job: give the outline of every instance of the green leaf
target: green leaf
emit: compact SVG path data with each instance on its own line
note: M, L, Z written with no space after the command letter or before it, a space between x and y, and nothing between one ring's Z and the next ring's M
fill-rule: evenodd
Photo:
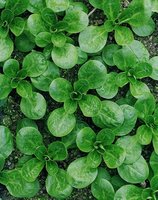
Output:
M47 32L40 32L40 33L36 35L35 40L36 45L42 48L45 47L51 43L51 35L52 37L51 33Z
M149 95L150 91L149 87L144 83L140 81L135 80L134 82L130 83L130 91L133 96L138 99L143 97L147 95Z
M100 111L97 116L93 117L92 119L95 125L96 125L101 128L110 127L108 128L112 127L116 127L122 125L122 124L124 120L124 115L122 110L115 102L109 101L102 101L102 107Z
M158 155L153 151L150 157L150 161L149 161L151 168L156 176L157 173L158 174L157 170L158 168Z
M31 40L27 34L26 35L24 31L21 35L15 38L15 45L18 50L22 52L29 52L33 49L35 45L34 41Z
M42 139L42 135L40 133L36 128L32 127L25 127L21 129L20 129L17 134L16 136L16 140L17 148L23 153L27 155L31 155L34 154L37 147L42 145L43 143Z
M88 95L83 96L81 100L79 102L79 106L84 116L89 117L93 117L97 115L98 115L99 111L100 113L101 107L101 103L100 99L96 96L88 94Z
M73 129L75 126L76 120L74 115L73 114L69 114L65 112L63 108L58 108L54 110L50 115L48 119L47 124L49 130L52 134L53 135L56 137L62 137L69 134Z
M0 153L1 151L0 156L1 154L4 158L5 159L12 153L13 149L13 139L12 135L10 131L7 127L3 126L0 126Z
M88 26L84 31L79 34L79 43L81 50L87 53L96 53L103 49L107 41L107 33L104 27L105 26L94 26L90 25L92 26Z
M89 82L85 79L80 79L75 82L74 83L74 91L78 92L79 93L83 94L87 93L87 92L89 89Z
M107 180L103 178L98 178L92 183L91 188L91 190L94 197L99 200L105 200L114 199L114 193L115 195L114 189L111 183Z
M87 156L87 161L86 162L88 167L92 168L96 168L101 164L102 160L102 155L101 154L96 151L98 150L94 150L90 152L89 152Z
M105 128L100 131L98 133L96 137L96 141L102 143L100 144L104 146L102 147L108 146L106 145L110 145L114 142L115 138L115 134L112 129Z
M52 81L60 76L60 72L59 69L53 62L49 61L48 62L47 66L48 64L48 66L46 70L45 69L44 73L37 77L31 78L31 83L32 81L33 86L42 91L46 91L45 92L49 91L49 88Z
M7 182L6 187L10 194L15 197L20 198L30 198L35 196L38 192L40 188L39 183L37 180L33 182L30 183L26 181L25 180L22 176L21 171L20 169L16 169L12 170L9 170L5 172L4 171L6 178L5 176L5 180L7 177Z
M88 57L87 53L86 53L83 51L82 51L80 47L77 47L78 55L78 60L77 64L83 65L81 64L83 64L87 61Z
M140 126L139 126L136 132L136 134L138 141L141 145L149 145L151 143L152 137L152 132L151 128L146 126L147 125L142 125Z
M12 33L16 36L18 36L23 32L25 27L25 23L26 23L24 19L20 17L15 17L10 26L10 29Z
M103 9L103 6L104 0L89 0L89 3L94 7L99 9Z
M141 1L133 0L130 4L127 9L124 10L119 17L119 23L128 23L133 26L142 26L142 24L145 24L150 18L152 14L151 0L143 0Z
M27 10L32 13L40 13L40 12L46 5L45 4L45 0L29 0L29 3L27 7Z
M43 21L47 24L50 29L50 32L52 27L53 29L55 24L56 26L57 21L57 17L55 13L54 13L52 9L45 7L44 9L42 8L41 16Z
M135 162L140 158L142 150L141 145L138 143L137 138L138 137L132 136L123 136L125 137L121 137L117 140L116 144L124 149L126 153L124 163L127 164L131 164Z
M149 170L148 165L143 157L141 156L137 161L132 164L123 164L119 167L118 168L118 172L121 177L121 178L130 183L134 183L134 184L143 182L147 179L149 174Z
M94 131L89 127L86 127L82 129L78 132L76 140L77 147L82 151L85 152L89 152L94 149L93 145L96 139L96 135Z
M1 12L1 17L0 17L3 23L5 23L5 22L9 25L11 25L13 18L14 20L14 15L12 11L9 9L3 9Z
M68 99L64 101L64 108L65 112L70 113L68 114L73 114L77 109L78 106L77 101L75 101L71 99Z
M63 20L63 22L67 23L67 26L65 30L69 33L78 33L82 31L88 26L89 22L88 15L84 12L80 10L72 9L70 9L66 14Z
M68 180L70 184L72 187L80 189L80 188L84 188L88 186L94 181L97 176L98 172L98 169L96 168L91 168L87 167L86 162L86 157L83 157L79 158L70 163L70 164L67 169L68 176Z
M63 33L58 32L56 33L51 34L51 41L53 44L55 46L61 48L59 47L64 47L65 44L67 39L65 34Z
M57 79L53 80L49 88L49 92L50 96L56 101L59 102L63 102L69 99L70 99L70 95L73 90L71 83L67 80L63 78L55 78Z
M126 154L125 150L121 147L114 144L106 147L106 151L104 152L103 157L104 161L108 167L109 168L113 169L119 167L124 162Z
M59 161L64 160L66 159L68 155L67 150L65 146L62 142L57 141L55 142L51 142L53 143L49 144L48 149L48 154L51 159L55 161Z
M127 71L128 69L128 67L133 67L135 64L137 60L137 59L134 52L129 48L127 48L127 45L125 46L121 49L120 49L115 52L114 52L113 56L113 60L114 64L115 65L122 71Z
M158 56L154 56L156 57L152 57L149 62L151 64L152 68L152 72L150 76L152 79L157 80L158 80L158 63L157 65L158 60Z
M67 10L69 6L69 2L70 4L69 0L59 0L61 1L55 0L46 0L46 3L47 7L51 9L55 12L59 12Z
M35 36L39 34L41 32L46 32L48 31L46 27L45 23L42 19L41 15L39 14L32 14L28 17L27 22L27 26L30 32Z
M2 74L0 74L0 88L1 86L0 93L0 99L4 99L8 96L12 89L10 85L10 78L9 78L6 76Z
M101 87L97 89L97 93L102 97L108 99L110 99L116 96L118 92L118 88L116 80L117 73L113 72L112 72L108 74L107 74L104 79L104 85L103 83Z
M3 168L5 163L5 159L3 155L1 153L0 156L0 172Z
M152 0L152 11L154 12L158 12L158 4L157 0Z
M144 120L145 120L147 116L152 115L154 111L156 106L156 102L154 97L153 95L149 93L148 95L145 95L137 100L134 106L137 111L138 115L138 117Z
M44 73L48 66L48 63L45 57L41 52L34 51L30 53L24 58L23 63L23 69L27 70L28 76L32 77L36 77Z
M0 38L0 53L1 51L0 58L0 62L3 62L8 59L11 55L13 51L13 44L12 40L8 37L2 38L1 36Z
M36 147L34 154L37 159L43 162L43 161L47 159L46 154L47 156L47 148L43 145L39 145L41 146Z
M118 127L117 127L112 131L114 131L115 135L120 136L126 135L132 131L132 130L135 126L137 119L137 112L135 108L126 104L122 105L120 107L122 110L124 114L124 121L122 125Z
M139 27L132 26L132 29L136 35L143 37L151 35L154 31L155 29L155 23L151 17L149 20L150 21L148 21L144 24L141 26L137 26Z
M48 193L51 197L54 197L58 199L64 199L68 197L68 195L69 197L72 191L72 188L68 182L67 179L67 174L63 169L59 169L58 173L52 176L50 175L49 174L46 180L46 189Z
M157 192L158 188L158 175L154 175L156 176L153 176L150 182L151 187L153 191Z
M16 75L19 70L19 62L17 60L13 59L9 59L6 61L5 62L3 66L3 70L4 74L10 78L12 78L16 77Z
M46 108L47 106L46 101L43 96L39 93L37 93L33 92L33 96L30 98L22 98L20 104L21 111L22 111L25 116L31 119L34 119L35 120L43 118L44 114L45 116Z
M51 54L52 59L57 66L63 69L69 69L73 67L77 64L78 60L78 55L76 47L74 45L66 43L64 46L65 47L60 48L58 47L54 47ZM71 57L69 56L70 54L71 56Z
M28 0L22 1L24 0L7 0L6 3L6 4L5 8L9 9L13 12L15 16L19 15L25 12L27 8L29 1Z
M22 97L24 98L28 98L32 96L32 86L28 81L24 80L23 80L21 81L20 81L16 89L17 93Z
M34 123L36 122L28 118L24 118L19 120L18 121L16 129L16 133L17 132L22 128L27 127L33 127L37 129L38 129L38 127L36 123Z
M41 161L36 158L33 158L31 159L23 165L23 166L21 170L23 178L28 182L34 182L37 178L42 170L44 166L44 162Z
M134 200L140 200L141 198L142 190L141 188L134 185L126 185L122 186L119 190L116 191L115 195L114 200L119 200L125 198L123 199Z
M46 169L49 175L52 176L56 175L59 169L57 163L51 160L49 161L47 161L46 164Z
M134 39L134 37L132 31L127 27L121 26L117 26L115 29L115 36L114 36L116 41L118 45L122 45L123 46L131 43Z
M98 88L102 85L105 80L105 78L107 71L106 67L99 61L95 60L91 60L87 61L84 65L82 65L80 69L79 68L78 77L80 79L86 79L84 80L88 81L89 85L89 89L94 89Z
M143 62L139 62L141 63L137 63L133 68L134 70L134 74L137 79L146 78L144 77L149 77L151 75L152 71L152 67L149 63Z
M102 53L102 57L105 63L110 66L114 66L115 65L114 62L113 58L114 54L117 50L119 50L120 47L116 44L108 44L110 45L106 45L103 50Z
M6 3L6 0L0 0L0 9L4 8Z
M156 153L157 155L158 153L158 131L157 126L154 130L154 128L152 129L153 135L153 141L152 139L154 150Z

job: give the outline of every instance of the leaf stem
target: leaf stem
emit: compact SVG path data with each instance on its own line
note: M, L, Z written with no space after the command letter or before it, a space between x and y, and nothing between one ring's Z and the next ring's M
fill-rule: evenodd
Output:
M89 18L96 10L96 8L94 8L88 15Z

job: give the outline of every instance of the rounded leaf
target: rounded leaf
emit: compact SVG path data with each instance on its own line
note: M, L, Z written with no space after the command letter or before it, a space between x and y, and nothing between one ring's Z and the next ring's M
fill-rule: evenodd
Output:
M149 62L151 64L152 68L152 72L150 76L152 79L157 80L158 80L158 63L157 65L158 61L158 56L154 56L156 57L152 57Z
M46 189L49 195L58 199L64 199L68 197L68 195L69 197L72 191L72 188L70 184L68 183L67 179L67 175L66 171L62 170L64 169L59 169L58 174L57 172L54 176L48 175L48 176L46 180Z
M63 69L68 69L73 67L77 64L78 60L78 55L76 47L74 45L66 43L64 46L65 47L60 48L58 47L54 47L51 54L52 58L52 59L57 66Z
M79 34L79 43L81 50L87 53L96 53L103 49L107 41L107 33L104 27L105 26L88 26L84 31Z
M102 107L97 116L96 116L92 118L95 125L96 125L101 128L110 127L116 127L122 125L124 120L124 115L122 110L119 105L114 102L110 101L102 101Z
M97 176L98 172L97 168L91 168L87 167L86 162L86 157L82 157L77 159L71 163L70 164L67 169L68 176L68 180L72 187L77 188L84 188L88 186L94 181Z
M46 6L51 9L55 12L59 12L67 10L69 6L69 0L59 0L61 1L57 0L46 0Z
M0 62L3 62L8 59L11 55L13 51L13 44L12 40L8 37L2 38L0 36L0 53L1 51L0 58Z
M118 172L122 179L123 179L127 182L137 184L135 183L140 183L145 181L148 177L149 173L149 170L148 165L143 157L141 156L137 161L132 164L123 164L119 167L118 168Z
M100 87L104 83L106 74L107 72L106 68L100 61L94 60L90 60L88 61L83 65L82 65L80 69L79 68L78 77L80 79L86 79L84 80L88 81L89 85L89 89L95 89Z
M40 133L36 128L32 127L25 127L21 129L20 129L17 134L16 136L16 140L17 148L23 153L27 155L31 155L34 154L37 147L42 145L43 143L42 139L42 135Z
M0 99L4 99L8 96L12 89L10 85L10 78L9 78L6 76L2 74L0 74L0 88L1 86L0 93Z
M28 76L32 77L36 77L40 75L45 72L48 66L48 63L45 57L42 53L35 51L34 51L30 53L24 58L23 63L23 69L27 70Z
M69 114L65 112L63 108L58 108L54 110L50 115L48 119L47 124L49 130L52 134L53 135L57 137L62 137L69 134L73 129L75 127L76 121L75 116L73 114Z
M50 97L51 96L55 101L60 102L64 102L69 99L70 99L70 95L73 90L73 88L70 82L67 80L63 78L56 78L55 81L54 79L50 85L49 90Z
M3 68L3 70L4 74L10 78L16 77L16 75L19 70L19 62L17 60L13 59L9 59L4 63Z
M0 152L2 153L0 153L4 158L4 159L8 157L12 152L13 150L13 139L12 135L10 131L7 127L3 126L0 126Z
M86 127L82 129L78 132L76 140L76 143L79 149L84 152L89 152L94 149L93 145L96 139L96 135L94 131L89 127Z
M33 96L34 97L29 98L25 99L27 98L22 98L20 105L21 110L25 116L31 119L34 119L35 120L43 118L44 114L45 115L47 104L46 106L46 101L43 96L39 93L35 93L34 91Z
M152 129L149 127L145 125L140 125L142 126L139 126L136 132L136 134L138 141L141 145L147 145L151 143L152 139Z

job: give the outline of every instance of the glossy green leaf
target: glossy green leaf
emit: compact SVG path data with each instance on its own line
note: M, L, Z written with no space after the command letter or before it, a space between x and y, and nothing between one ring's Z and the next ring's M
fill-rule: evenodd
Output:
M90 25L92 26L88 26L84 31L79 34L79 43L81 50L87 53L96 53L103 49L104 45L105 46L107 39L107 33L104 27L105 26L94 26Z
M55 142L51 142L53 143L49 144L48 149L48 154L51 159L55 161L59 161L64 160L66 159L68 155L67 150L65 146L62 142L57 141Z
M154 174L158 174L157 168L158 170L158 155L153 151L150 157L150 161L149 161L152 171L153 169Z
M116 127L122 125L122 124L124 120L124 115L122 110L115 102L109 101L102 101L102 107L100 111L97 116L96 116L92 118L95 125L96 125L101 128L110 127Z
M2 62L8 59L11 55L13 51L13 44L12 40L8 37L4 38L0 37L0 53L1 51L0 58L0 62Z
M84 127L86 128L81 129L77 135L76 142L77 145L80 150L84 152L89 152L94 149L93 145L96 139L96 135L94 131L89 127Z
M117 190L115 195L114 200L119 200L125 198L123 199L134 200L132 199L136 200L140 200L141 198L142 189L141 188L134 185L126 185L122 186L119 190Z
M134 74L137 79L146 78L144 77L149 77L151 75L152 71L152 66L150 64L143 62L139 62L141 63L135 64L137 65L133 67L134 69Z
M59 169L58 173L53 176L49 175L48 176L46 180L46 189L48 193L51 197L54 197L58 199L64 199L68 197L68 195L69 197L72 191L72 188L70 184L68 183L67 178L67 172L62 169Z
M74 45L66 43L64 46L65 47L60 48L58 47L54 47L51 54L52 59L57 66L63 69L68 69L74 67L77 63L78 59L78 55L76 47ZM69 56L70 54L71 56L71 57Z
M21 129L20 129L17 134L16 136L16 140L17 148L23 153L27 155L31 155L34 154L37 147L42 145L43 143L42 139L42 135L40 133L36 128L32 127L25 127Z
M109 169L110 167L111 169L119 167L124 162L126 154L125 150L121 147L114 144L113 145L106 147L106 150L104 154L103 155L104 162L105 162Z
M154 56L156 57L152 57L149 62L151 64L152 68L152 72L150 76L152 79L157 80L158 80L158 63L157 65L158 60L158 56Z
M110 72L112 73L107 74L104 79L104 83L101 87L97 89L97 93L102 97L108 99L110 99L116 96L118 92L118 86L116 80L116 76L118 75L114 72Z
M141 125L140 128L139 126L136 132L137 137L138 141L141 145L147 145L151 143L152 137L152 132L151 128L145 125Z
M32 13L40 13L40 12L46 5L45 4L45 0L29 0L29 4L28 5L27 10Z
M107 180L103 178L97 178L92 184L91 186L91 190L94 197L99 200L105 200L114 199L114 189L111 183Z
M130 183L139 183L143 182L147 179L149 174L149 170L148 165L143 157L141 156L137 161L132 164L123 164L119 167L118 168L118 172L121 177L121 178Z
M6 76L2 74L0 74L0 88L1 86L0 95L0 99L4 99L8 96L12 89L10 85L10 78L9 78Z
M67 12L63 20L63 22L67 23L67 26L65 30L69 33L78 33L82 31L88 26L89 22L88 15L84 12L79 10L71 9L69 9L71 10Z
M95 179L97 176L98 172L97 168L90 168L86 166L86 157L83 157L79 158L70 163L70 164L67 169L68 176L68 180L72 187L77 188L84 188L91 184Z
M39 32L41 33L37 34L35 39L36 45L42 48L47 46L47 45L51 43L51 33L47 32Z
M57 173L59 169L57 163L51 160L49 161L47 161L46 164L46 169L48 173L50 176L54 176L56 173L57 175Z
M44 166L44 162L41 161L36 158L33 158L31 159L23 165L23 166L21 170L23 178L28 182L34 182L39 175L42 170Z
M16 19L15 17L10 26L11 33L12 32L15 36L19 36L24 30L25 26L25 20L24 19L20 17L16 17Z
M98 150L94 150L90 152L89 152L87 156L87 160L86 163L88 167L92 168L96 168L101 164L102 160L102 155L101 154L96 151Z
M23 63L23 69L27 70L28 76L32 77L36 77L42 74L43 73L44 73L48 66L48 63L45 57L41 52L34 51L30 53L24 58Z
M42 91L49 91L49 88L51 83L54 79L58 78L60 74L59 69L53 62L49 61L47 65L48 65L47 69L44 71L45 72L40 75L41 76L31 78L31 83L32 81L33 86Z
M51 42L52 42L54 46L59 47L64 47L65 44L67 39L65 34L64 33L56 32L58 33L54 32L56 33L51 34Z
M16 75L19 69L19 62L17 60L13 59L9 59L4 63L3 68L3 70L4 74L10 78L16 77Z
M24 98L28 98L32 96L32 86L28 81L24 80L23 80L21 81L20 81L16 89L17 93L22 97Z
M50 83L49 92L50 96L56 101L59 102L63 102L69 99L70 99L70 95L73 90L71 83L67 80L63 78L55 78L57 79L53 80L51 84Z
M64 108L65 112L70 113L68 114L73 114L77 109L78 105L77 101L75 101L71 99L68 99L64 101Z
M58 137L62 137L69 134L73 129L75 126L76 120L74 115L73 114L69 114L65 112L63 108L58 108L54 110L50 115L48 119L47 124L49 130L54 136Z
M0 152L2 153L0 153L4 158L4 159L6 158L12 153L13 149L13 137L10 131L7 127L1 125L0 128Z
M29 1L28 0L22 1L24 0L7 0L6 3L6 7L5 5L6 8L11 10L14 14L15 16L18 15L19 15L25 12L27 8Z
M98 133L96 137L96 141L102 143L100 144L104 146L104 147L108 145L110 145L114 142L115 138L115 134L112 129L105 128L100 131Z
M16 133L17 132L22 128L27 127L33 127L37 129L38 129L38 127L36 123L34 123L36 122L28 118L22 118L22 119L18 121L16 129Z
M47 7L51 9L55 12L59 12L67 10L69 6L69 2L70 4L69 0L59 0L61 1L55 0L46 0L46 3Z
M140 158L142 150L141 145L138 143L137 138L138 137L132 136L125 136L120 138L119 138L116 143L116 144L124 149L126 153L124 163L127 164L131 164L135 162Z
M103 1L103 10L108 19L113 20L111 21L115 21L115 18L116 20L118 16L120 11L121 4L120 0L116 0L112 1L110 0L107 0Z
M118 45L123 45L121 46L129 44L134 40L134 37L132 31L127 27L121 26L117 26L115 29L115 36L114 36L116 41Z
M5 163L5 159L3 155L1 153L0 156L0 172L3 168Z
M78 74L78 78L81 79L86 79L84 80L88 81L89 85L89 89L94 89L98 88L102 85L105 80L105 77L107 72L106 68L100 61L94 60L91 60L87 61L84 65L83 64L79 70Z
M119 136L128 135L126 134L130 133L135 126L137 119L137 112L135 108L126 104L120 106L124 114L124 121L122 125L118 127L117 127L113 130L116 135Z
M44 116L46 112L46 108L47 106L46 101L43 96L39 93L36 93L34 92L32 97L30 98L22 98L21 103L20 101L20 106L21 110L25 116L31 119L34 119L35 120L43 118L43 116Z

